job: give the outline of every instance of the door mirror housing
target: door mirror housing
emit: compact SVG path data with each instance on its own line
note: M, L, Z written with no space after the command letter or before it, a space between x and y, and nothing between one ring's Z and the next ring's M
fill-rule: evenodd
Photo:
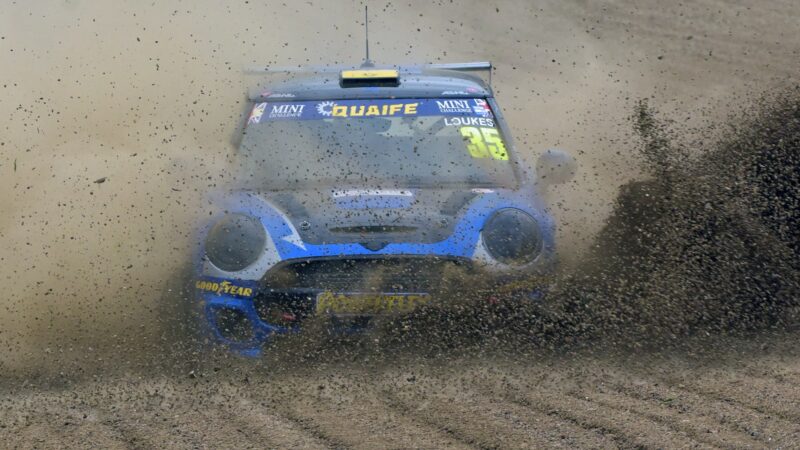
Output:
M578 165L574 158L568 153L562 150L552 148L545 151L538 159L536 167L537 184L543 187L551 185L565 183L571 180L574 176L577 170Z

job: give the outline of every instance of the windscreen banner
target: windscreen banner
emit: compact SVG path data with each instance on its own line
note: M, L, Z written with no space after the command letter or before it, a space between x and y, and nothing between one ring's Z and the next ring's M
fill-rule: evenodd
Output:
M474 98L472 99L372 99L287 102L263 102L255 105L250 115L248 123L255 124L265 121L292 120L313 120L347 118L376 117L454 116L471 117L486 119L493 119L493 114L486 99Z

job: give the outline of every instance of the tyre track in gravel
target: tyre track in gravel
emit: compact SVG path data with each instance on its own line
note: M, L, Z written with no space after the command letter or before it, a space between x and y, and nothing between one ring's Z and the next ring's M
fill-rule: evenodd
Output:
M293 380L291 391L276 395L260 389L253 390L248 395L256 401L301 425L309 432L321 437L328 447L347 448L403 448L410 441L423 448L470 448L461 442L436 429L422 425L401 412L381 402L374 393L369 381L357 382L341 379L335 380L303 379Z
M257 401L252 394L265 387L249 382L243 384L223 386L220 390L226 399L220 407L225 408L226 417L234 424L237 430L242 430L248 434L257 436L255 448L302 448L306 449L345 448L349 446L320 432L309 426L304 418L282 413L282 409L275 406L276 402Z
M745 377L732 378L727 374L718 372L710 376L705 374L674 378L669 376L663 379L671 385L679 385L690 391L707 398L735 404L757 413L794 423L800 423L800 399L786 396L787 388L775 387L776 381L767 378ZM795 389L789 386L788 390Z
M352 448L356 442L346 438L344 441L339 439L339 433L336 431L331 432L330 428L326 427L327 423L320 424L314 414L298 413L291 407L283 406L276 407L277 412L296 427L309 436L322 443L325 448L330 448L345 449ZM309 407L314 408L310 404ZM357 440L357 437L352 438Z
M686 448L704 447L703 443L682 430L677 430L667 424L628 410L614 408L575 395L569 386L552 386L539 384L534 386L524 375L516 372L509 372L503 376L503 394L507 400L547 414L551 414L587 429L601 430L603 434L608 435L619 447L632 448L649 447Z
M635 397L628 395L621 391L612 391L605 389L601 386L597 386L593 389L577 389L564 394L580 401L584 400L595 403L604 408L609 408L622 412L632 413L655 423L659 423L676 431L684 433L694 440L713 446L729 447L734 443L738 445L744 443L755 444L759 442L744 431L725 429L713 431L714 434L706 435L709 430L726 426L718 421L704 416L686 414L685 411L679 411Z
M102 414L95 408L89 406L75 396L58 393L47 393L12 399L3 405L0 415L0 440L5 448L71 448L84 447L116 449L131 448L125 435L102 420Z
M584 367L580 383L547 383L549 389L556 390L561 389L565 394L580 400L587 400L615 410L631 412L656 423L660 423L678 432L684 433L694 439L709 445L723 447L764 445L763 441L748 428L728 423L717 415L713 414L713 410L698 411L691 408L677 407L674 403L676 389L674 385L668 385L673 394L661 397L644 394L635 390L635 385L659 388L664 385L657 382L657 372L642 374L635 383L630 378L634 376L632 372L623 373L607 366L590 367ZM739 409L736 413L736 417L750 417L752 411ZM706 398L700 398L699 404L706 404L710 400ZM604 373L604 378L592 375L594 373ZM784 430L791 425L787 422L783 422Z
M609 440L594 431L575 426L571 423L520 406L486 390L473 387L468 388L454 379L443 379L430 376L416 375L413 384L409 383L397 390L384 392L386 402L400 407L419 420L430 423L482 448L600 447L609 445Z
M676 426L696 428L701 424L713 431L717 426L717 432L695 434L699 438L722 446L786 445L800 441L800 423L792 416L798 412L792 407L800 400L800 390L793 387L791 383L775 378L779 373L791 374L792 360L765 358L755 358L746 361L727 362L723 367L709 368L702 364L688 366L660 363L643 370L630 369L624 370L617 366L601 365L587 372L603 373L603 377L586 375L585 370L581 378L584 384L594 384L593 389L574 387L575 392L612 401L613 397L629 397L650 405L647 409L653 413L663 411L677 421ZM774 396L782 399L782 408L769 407L759 394L751 394L754 385L767 387ZM686 422L680 419L681 415L690 416L693 420ZM758 404L754 405L746 399L755 400ZM627 401L620 399L621 407Z
M664 406L681 414L690 414L696 417L702 417L710 423L716 423L738 433L756 441L761 445L778 446L800 441L800 424L760 413L744 406L707 397L692 391L657 381L645 381L637 380L636 382L614 386L619 392L642 401Z
M268 386L257 384L251 389L243 393L249 401L277 416L289 423L291 427L308 436L324 448L336 448L341 449L353 447L359 443L346 438L340 440L341 430L331 429L330 417L324 416L321 422L315 406L306 396L304 392L296 391L297 379L291 381L291 389L282 389L277 393ZM341 426L343 417L339 417L336 425Z
M145 392L144 396L119 395L128 390L120 390L102 407L105 418L104 423L116 430L134 448L157 448L162 447L193 448L286 448L294 446L305 448L329 448L313 437L296 428L285 420L249 403L241 394L242 388L224 384L203 385L175 383L163 381L141 384L132 389L133 392Z
M332 441L309 430L292 418L279 414L277 410L264 402L255 401L251 394L255 388L260 390L260 386L248 384L241 386L225 386L226 395L233 400L227 402L228 407L227 414L240 427L260 436L260 442L259 446L273 448L303 448L318 449L331 448L331 446L342 447L338 442Z
M3 440L3 447L8 448L40 448L44 449L59 448L77 448L81 447L90 448L125 449L132 448L125 437L116 430L101 422L89 423L65 423L60 415L43 413L37 422L8 433L8 438Z
M204 392L198 396L192 395L191 387L176 385L169 383L159 382L154 384L146 383L134 388L134 392L149 392L144 396L125 394L126 390L121 390L107 403L100 406L106 417L104 422L120 432L134 448L153 448L166 447L189 448L257 448L259 443L264 441L264 436L237 425L236 417L228 414L231 410L228 396L224 400L215 392ZM185 392L174 392L168 399L162 396L152 394L156 386L169 390L184 388ZM250 444L242 445L243 441Z
M629 412L656 423L662 424L677 432L685 433L690 438L708 445L720 447L729 447L745 444L749 446L756 445L756 440L742 432L735 432L727 429L720 423L702 416L693 415L651 404L618 392L593 392L589 390L572 392L570 395L577 399L583 399L596 404L622 412Z
M165 378L92 382L65 390L36 394L12 394L0 404L0 440L8 447L33 448L81 447L126 448L509 448L774 447L790 447L800 440L800 423L787 416L776 416L772 410L761 411L764 402L752 405L761 391L786 396L783 411L800 399L800 392L772 375L790 376L796 365L794 359L774 360L753 358L749 363L728 362L711 368L701 365L659 362L635 368L618 362L590 359L529 362L474 360L401 365L378 368L354 367L333 371L302 371L267 376L237 372L201 379ZM753 383L761 389L749 392ZM718 388L709 384L719 379Z
M261 441L258 447L279 448L325 449L334 447L339 448L343 446L302 426L297 421L293 421L286 417L277 415L263 404L251 404L243 403L241 407L253 410L246 417L236 421L249 429L260 429L267 434Z
M469 426L469 422L464 423L464 416L457 412L453 415L452 410L444 412L442 411L434 411L437 415L431 414L431 411L420 411L416 403L408 401L391 392L384 392L384 401L388 407L401 411L402 413L414 418L416 422L425 426L431 427L451 437L469 448L488 449L495 448L495 443L490 440L484 439L481 435L476 436L474 432Z

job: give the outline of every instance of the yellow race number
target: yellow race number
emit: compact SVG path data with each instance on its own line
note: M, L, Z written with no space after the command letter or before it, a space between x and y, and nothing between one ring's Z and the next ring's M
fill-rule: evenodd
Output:
M461 127L460 132L466 143L468 151L473 158L486 158L490 157L497 160L508 160L509 158L506 148L496 128L482 127Z
M460 132L466 143L468 151L473 158L485 158L489 157L488 150L479 129L475 127L461 127Z

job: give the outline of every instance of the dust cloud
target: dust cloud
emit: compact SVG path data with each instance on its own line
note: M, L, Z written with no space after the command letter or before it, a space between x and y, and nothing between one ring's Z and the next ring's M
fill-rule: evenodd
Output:
M362 2L178 1L146 4L134 1L95 2L75 1L8 2L0 6L0 112L4 125L0 137L0 280L4 294L0 325L0 366L5 371L38 371L116 365L168 346L163 329L171 327L163 292L181 292L174 275L185 269L196 243L195 224L214 210L203 195L236 175L226 171L248 84L240 72L244 66L359 63L363 55ZM546 192L561 226L559 233L566 265L578 265L611 212L619 186L644 175L635 149L639 143L628 119L638 98L650 98L687 130L682 139L700 149L721 118L747 104L745 93L783 83L798 69L798 37L791 26L798 13L790 3L754 10L736 5L720 8L710 1L677 7L659 2L614 1L601 6L581 2L508 0L492 2L370 2L373 59L381 63L441 62L491 60L496 64L493 83L520 150L531 162L546 148L558 147L574 153L581 167L575 181Z

